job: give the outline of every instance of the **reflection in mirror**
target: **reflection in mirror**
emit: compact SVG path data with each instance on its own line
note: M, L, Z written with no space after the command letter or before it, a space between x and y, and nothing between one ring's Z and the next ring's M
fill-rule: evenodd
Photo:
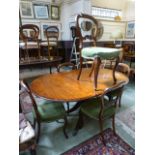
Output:
M104 28L101 22L98 22L98 26L97 39L101 39L103 35L104 31Z
M81 27L83 31L90 31L92 28L92 22L88 21L82 21L81 23Z

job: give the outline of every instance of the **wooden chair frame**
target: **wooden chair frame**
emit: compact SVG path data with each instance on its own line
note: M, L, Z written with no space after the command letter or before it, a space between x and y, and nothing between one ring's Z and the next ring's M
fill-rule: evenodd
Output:
M37 43L38 55L39 60L41 55L40 52L40 45L38 37L39 39L39 27L37 25L31 24L24 24L26 25L22 25L20 28L20 38L25 44L25 50L28 57L29 59L28 46L28 42L33 41ZM25 30L23 29L29 29L34 31L34 32L33 36L29 37L28 35L25 35L23 31Z
M83 46L84 40L89 39L93 41L93 46L96 46L96 43L99 31L98 21L92 16L87 14L79 14L76 19L76 27L77 31L76 32L79 39L79 43L80 59L80 68L79 73L77 79L78 81L80 78L82 70L83 58L81 55L81 51L84 45ZM91 35L87 35L83 36L82 33L80 26L80 19L86 19L92 21L94 23L94 27L92 29L92 33ZM91 71L89 75L90 76L91 76L93 71L94 71L94 85L96 91L97 88L97 80L100 66L101 62L101 61L100 57L95 57L93 63ZM119 61L119 56L116 60L116 61L115 65L113 69L113 73L114 85L116 82L115 71Z
M98 118L96 118L99 122L100 132L103 139L103 143L104 142L103 129L103 125L104 119L103 117L105 104L104 106L104 99L105 95L106 95L110 93L115 91L116 93L116 98L111 98L108 103L108 105L115 105L117 103L119 95L120 95L120 92L121 94L123 89L124 83L124 81L122 81L118 83L113 86L113 87L105 89L103 93L104 94L102 94L96 97L100 98L101 102L97 104L100 104L100 110L98 116ZM79 118L75 128L75 130L73 134L75 136L78 132L78 130L82 128L84 123L83 120L83 114L81 110L79 112ZM115 127L115 115L114 113L111 117L112 121L112 126L114 134L116 134ZM85 102L89 102L89 100L85 100L87 101L83 101Z
M34 121L34 128L36 125L36 121L38 124L38 128L37 139L37 143L39 141L40 133L41 124L41 120L40 115L38 111L37 105L33 96L30 89L29 88L28 84L22 80L21 79L20 84L23 88L24 86L24 88L29 94L30 98L31 98L34 109L36 115L36 119ZM66 138L68 138L68 136L66 132L67 122L67 118L65 114L64 119L64 124L63 131Z
M56 26L50 26L45 29L45 33L47 38L48 48L48 59L50 60L51 57L50 52L53 48L50 44L51 41L49 40L52 38L56 39L55 40L51 42L56 42L57 46L58 45L59 31L58 27Z

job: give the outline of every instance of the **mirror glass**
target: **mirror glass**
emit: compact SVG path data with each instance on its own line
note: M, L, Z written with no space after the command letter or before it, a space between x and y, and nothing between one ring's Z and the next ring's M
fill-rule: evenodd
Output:
M90 31L92 28L92 23L89 21L82 21L81 26L82 30L85 31Z

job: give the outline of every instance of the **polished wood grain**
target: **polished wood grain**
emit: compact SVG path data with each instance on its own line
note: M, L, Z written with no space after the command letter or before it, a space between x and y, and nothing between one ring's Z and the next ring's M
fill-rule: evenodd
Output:
M56 101L78 101L90 98L100 94L108 87L111 87L113 84L113 77L112 70L106 69L100 69L98 79L98 88L95 92L94 87L94 78L93 76L89 77L90 69L83 69L80 80L77 80L78 70L74 70L69 72L65 72L49 74L40 77L36 79L32 82L30 87L33 93L38 96L48 99ZM122 81L126 81L124 82L128 83L128 77L123 74L119 72L114 73L116 74L117 82Z

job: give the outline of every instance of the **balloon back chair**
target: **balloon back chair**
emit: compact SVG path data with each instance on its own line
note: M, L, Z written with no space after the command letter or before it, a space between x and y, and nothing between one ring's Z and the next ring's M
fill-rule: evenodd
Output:
M79 14L76 19L77 37L79 38L79 42L80 60L80 68L77 80L79 80L81 75L82 69L83 60L86 59L93 60L93 62L90 74L88 75L91 76L93 71L94 71L94 83L95 91L97 88L97 82L98 74L100 66L102 60L106 59L110 59L115 58L117 59L115 66L113 69L113 76L114 82L115 84L117 80L115 76L115 70L117 65L119 61L119 57L120 49L115 48L97 47L96 46L96 42L98 38L98 36L100 32L99 24L97 20L92 16L87 14ZM86 41L87 40L93 42L93 46L90 46L84 47L84 41Z
M109 88L106 88L102 94L96 97L83 101L83 103L81 105L79 113L79 117L75 130L74 135L76 135L78 131L78 130L82 128L84 123L83 121L83 117L84 115L90 118L97 120L99 123L100 131L103 138L103 124L104 120L109 119L109 118L112 119L112 125L114 133L116 133L115 130L115 115L116 107L115 105L117 101L119 96L123 89L124 83L123 81L122 81L118 83ZM106 99L106 97L104 97L108 94L113 94L113 96L109 99L111 100Z
M41 105L37 104L32 94L30 89L29 88L28 84L24 83L22 79L20 82L20 84L25 90L29 95L32 101L33 109L34 121L34 127L36 127L36 121L38 125L37 142L39 141L40 133L41 123L48 123L59 120L60 119L64 119L64 124L63 131L66 138L68 138L68 136L66 132L67 120L67 115L64 108L63 103L59 102L55 102L44 100L46 101L42 104Z
M58 55L58 49L57 49L58 45L59 31L58 27L56 26L50 26L46 28L44 34L45 32L45 35L47 39L47 41L41 43L42 48L43 47L47 47L48 49L48 60L51 60L52 59L51 55L51 51L53 52L52 55L56 55L59 56ZM57 53L55 54L55 51L53 50L57 50Z
M22 25L20 28L20 34L19 32L20 37L20 41L21 41L19 45L21 47L19 48L25 51L24 56L26 53L26 55L29 60L29 50L31 50L31 51L35 49L36 50L38 51L38 57L40 60L40 51L39 36L39 27L37 25L31 24L24 24L26 25Z

